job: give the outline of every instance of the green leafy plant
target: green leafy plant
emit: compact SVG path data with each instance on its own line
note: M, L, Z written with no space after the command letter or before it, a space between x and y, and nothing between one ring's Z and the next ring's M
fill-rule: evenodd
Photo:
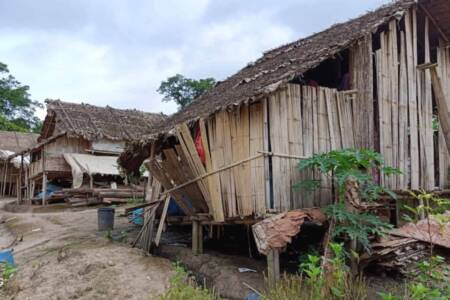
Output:
M332 238L347 238L354 241L363 247L366 251L370 250L369 236L374 235L382 235L385 230L392 227L369 212L361 213L349 210L345 204L346 183L353 182L357 188L358 198L368 202L373 202L379 198L382 194L386 194L395 199L396 195L390 190L375 183L373 179L373 173L376 172L384 176L400 174L398 170L384 165L383 157L380 154L370 150L364 149L357 150L351 149L344 150L336 150L326 153L316 154L309 158L301 161L298 166L300 171L311 170L318 170L323 175L331 177L337 191L337 202L327 207L324 212L337 223L332 233ZM320 186L320 181L314 180L305 180L299 183L298 187L303 188L307 187L314 189Z
M373 201L379 198L380 194L387 194L393 198L397 196L389 189L377 185L373 180L372 171L377 171L387 176L401 174L399 170L384 165L384 160L380 154L370 150L364 149L357 150L353 149L346 149L344 150L335 150L325 153L315 154L310 158L300 161L298 167L300 171L311 169L319 170L321 174L331 177L336 184L338 191L339 199L343 200L345 189L345 183L349 180L356 181L359 185L361 196L368 201ZM320 181L314 180L303 180L298 186L308 186L315 188L320 187Z
M347 209L343 203L338 203L336 204L332 204L325 208L325 213L336 221L339 225L335 227L332 233L332 237L336 239L344 236L356 241L367 251L370 252L370 243L369 236L374 235L383 236L385 231L392 228L392 225L382 221L376 216L370 213L361 213L359 214L351 212Z
M329 273L321 267L321 257L314 255L307 255L308 259L300 265L301 272L298 276L286 275L271 289L262 295L262 299L278 300L279 299L299 299L300 295L302 300L322 300L353 299L358 300L363 299L367 299L367 286L362 278L352 276L349 269L345 263L345 252L342 244L330 243L331 252L333 257L329 259Z
M1 274L0 280L1 278L0 284L0 288L4 287L13 275L17 272L17 268L14 266L8 263L0 263L0 276Z

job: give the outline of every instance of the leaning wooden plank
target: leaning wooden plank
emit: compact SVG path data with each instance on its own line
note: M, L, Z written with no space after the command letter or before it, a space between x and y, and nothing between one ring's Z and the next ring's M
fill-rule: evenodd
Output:
M188 126L184 123L177 126L176 131L181 147L184 153L191 168L196 176L202 175L206 172L198 154ZM209 193L207 186L206 181L199 181L197 183L201 191L205 201L208 207L210 212L212 212L211 201Z
M224 222L224 213L220 187L220 179L218 173L207 178L207 181L211 198L211 203L213 211L213 216L215 221L220 222ZM208 133L206 127L205 122L202 118L199 123L200 125L200 129L203 147L205 152L206 172L212 172L213 168L208 140Z
M164 161L160 162L161 167L165 170L165 173L170 181L174 185L179 185L195 177L189 168L185 163L185 159L179 158L177 154L173 148L168 149L164 149L163 152L165 157ZM180 190L184 197L189 199L191 204L197 210L195 211L204 212L208 210L208 209L203 200L202 194L197 185L195 184L186 186L183 190Z
M442 127L442 131L447 145L447 149L450 149L450 116L448 102L449 102L446 98L442 84L437 72L435 65L430 68L431 80L436 102L438 110L439 122Z
M168 209L170 201L170 195L167 195L164 204L164 206L160 219L159 225L157 231L154 242L157 247L159 246L159 244L161 237L162 232L167 214Z
M153 160L148 160L144 162L144 163L147 168L152 174L156 179L159 182L163 185L166 190L168 190L173 187L173 186L167 178L160 169L155 159L151 159ZM192 215L194 212L192 208L184 202L183 197L183 196L179 191L175 191L171 193L171 194L176 201L177 203L186 215Z

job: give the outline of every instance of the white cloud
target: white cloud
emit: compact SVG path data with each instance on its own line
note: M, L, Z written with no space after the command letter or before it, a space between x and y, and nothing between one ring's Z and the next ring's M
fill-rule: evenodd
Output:
M345 4L353 7L352 12L344 7L341 1L325 0L311 2L299 1L276 2L272 1L226 1L198 0L139 1L103 0L94 1L68 0L57 2L45 0L37 1L18 0L0 4L0 60L8 65L13 75L21 82L30 85L33 98L42 101L46 98L58 98L68 101L85 102L122 108L135 108L147 111L162 111L169 114L176 110L175 103L161 103L161 96L156 91L161 81L177 73L196 78L205 77L225 78L259 57L263 51L323 29L338 20L343 21L362 13L385 0L372 0L368 1L348 0ZM322 14L322 7L336 12L331 20Z

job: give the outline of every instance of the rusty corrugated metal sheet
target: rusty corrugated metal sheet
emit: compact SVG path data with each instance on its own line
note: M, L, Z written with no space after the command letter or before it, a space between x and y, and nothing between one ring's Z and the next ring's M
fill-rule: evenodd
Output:
M300 232L301 226L305 221L311 221L320 224L325 222L327 218L318 208L313 208L309 209L302 209L291 211L273 216L255 224L252 227L256 243L259 252L266 255L272 249L282 250L292 241L292 237L296 236Z
M395 229L389 232L390 234L403 237L412 238L421 241L438 245L443 247L450 248L450 222L441 223L431 217L429 221L427 219L421 220L416 223L409 223L401 227L402 228ZM450 217L450 211L448 211L442 216L446 217Z

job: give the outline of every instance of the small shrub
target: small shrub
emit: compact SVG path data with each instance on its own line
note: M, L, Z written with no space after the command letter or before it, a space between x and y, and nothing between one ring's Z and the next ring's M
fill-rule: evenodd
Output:
M14 274L17 272L17 268L10 264L6 263L0 263L0 288L3 288Z
M369 236L377 235L381 236L386 229L392 228L392 226L382 220L372 213L360 213L347 209L345 203L349 199L345 199L346 185L353 182L357 193L357 197L361 200L372 202L376 201L382 194L386 194L395 199L396 195L390 190L375 183L373 179L373 173L376 172L385 176L400 174L398 170L384 165L383 157L380 154L370 150L364 149L345 149L343 150L336 150L325 153L315 154L311 157L303 160L299 163L298 167L300 171L309 170L317 170L323 175L331 178L337 191L338 201L325 209L325 212L331 219L337 221L332 236L336 241L342 238L355 241L357 245L361 245L366 251L370 251L370 247ZM298 187L308 190L313 190L320 187L320 181L314 180L304 180L299 183Z
M310 300L329 300L347 299L358 300L367 299L367 289L366 284L361 277L353 277L350 273L349 269L345 264L345 256L342 244L331 243L330 247L333 253L333 257L329 263L330 269L327 273L320 265L321 261L320 257L313 255L308 255L308 260L300 265L301 275L285 275L275 286L262 296L262 299L273 300L295 299Z
M198 286L196 283L189 279L188 273L186 271L179 263L175 263L174 265L176 273L170 280L170 288L158 299L167 300L218 300L221 298L219 296L205 288Z

